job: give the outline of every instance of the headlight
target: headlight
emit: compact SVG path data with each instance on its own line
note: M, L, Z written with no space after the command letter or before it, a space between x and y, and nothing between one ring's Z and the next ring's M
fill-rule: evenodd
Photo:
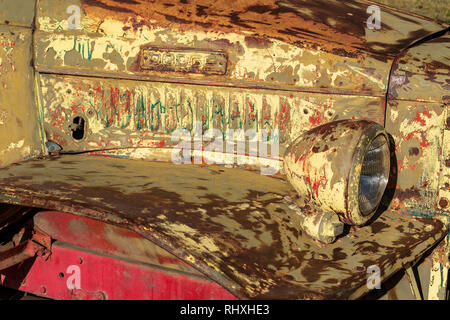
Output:
M370 215L378 207L387 185L389 176L390 162L389 145L384 135L378 135L370 145L365 155L361 171L359 185L359 207L362 215L365 216Z
M284 155L284 163L287 177L300 196L300 206L312 206L319 211L330 211L338 214L343 222L352 225L362 225L368 221L377 210L387 185L390 169L390 152L388 135L382 126L373 122L361 120L343 120L329 123L315 128L304 133L291 144Z

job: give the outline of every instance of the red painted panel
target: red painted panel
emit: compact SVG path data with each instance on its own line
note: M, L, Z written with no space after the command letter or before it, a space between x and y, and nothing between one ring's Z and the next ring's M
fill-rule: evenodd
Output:
M52 254L47 261L39 257L34 260L29 260L23 264L0 271L0 284L23 291L55 299L134 299L138 300L147 299L151 300L182 299L190 300L211 299L237 299L216 283L205 279L177 272L157 268L147 265L139 264L109 256L102 255L60 242L55 242L52 247Z
M34 226L43 233L48 235L53 239L76 246L92 250L100 253L127 258L138 262L145 263L198 275L203 275L180 259L136 233L132 231L96 220L63 212L51 211L44 211L34 215Z

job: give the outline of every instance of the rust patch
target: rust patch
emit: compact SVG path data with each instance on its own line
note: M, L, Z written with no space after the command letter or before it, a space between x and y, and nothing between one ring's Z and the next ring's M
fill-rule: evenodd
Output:
M366 40L366 21L368 17L366 11L368 4L353 0L344 2L340 1L283 1L265 0L235 1L231 7L229 1L223 0L216 0L212 6L210 2L203 0L191 0L187 2L176 0L169 0L162 2L154 1L148 9L146 1L138 0L132 3L126 2L121 3L113 0L82 0L83 8L88 16L97 17L101 20L107 18L114 18L126 22L130 16L139 16L146 20L146 24L175 28L183 32L196 28L204 31L229 32L231 27L237 33L250 33L280 40L293 44L303 44L306 40L336 53L346 56L357 54L360 48L371 51L381 52L385 54L394 52L405 47L413 41L428 35L427 31L420 27L420 20L398 12L385 8L383 13L391 15L396 21L397 26L402 24L410 28L407 37L390 43L383 43L382 47L377 40ZM395 25L389 25L383 22L382 31L394 33Z
M441 198L439 202L439 206L442 208L446 208L447 207L449 203L448 204L448 199L444 198Z
M410 149L409 150L409 155L412 156L418 156L420 151L419 152L419 148L415 147L414 147Z

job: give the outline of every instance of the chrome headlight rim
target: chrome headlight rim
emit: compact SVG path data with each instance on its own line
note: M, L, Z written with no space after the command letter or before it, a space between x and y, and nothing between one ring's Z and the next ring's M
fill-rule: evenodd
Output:
M360 181L362 169L365 157L373 141L380 136L384 137L386 141L390 159L390 142L389 137L384 127L375 123L369 127L365 133L361 137L356 148L353 157L352 165L349 173L347 189L348 198L347 219L350 220L353 225L361 226L367 223L374 215L377 211L382 201L382 196L381 199L371 212L365 213L361 212L359 199L360 187ZM389 162L388 172L390 172L391 163ZM386 186L383 193L383 195L386 191ZM387 178L389 181L389 174Z

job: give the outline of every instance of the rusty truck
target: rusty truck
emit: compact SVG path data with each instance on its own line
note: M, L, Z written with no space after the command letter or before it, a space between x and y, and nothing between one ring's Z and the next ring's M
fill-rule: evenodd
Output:
M232 0L0 0L0 286L54 299L448 299L450 183L450 151L449 78L450 37L448 24L367 0Z

